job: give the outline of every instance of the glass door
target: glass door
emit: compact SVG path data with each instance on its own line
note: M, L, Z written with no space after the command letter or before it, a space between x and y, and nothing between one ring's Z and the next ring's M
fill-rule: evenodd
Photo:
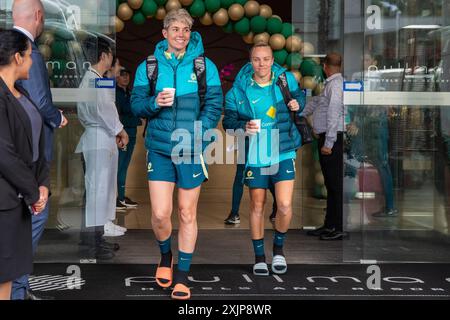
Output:
M392 0L388 1L367 0L357 5L352 1L345 1L344 20L344 46L345 68L344 102L347 110L346 122L347 126L345 151L344 216L351 239L344 242L344 260L368 262L382 261L393 262L450 262L449 237L450 208L449 204L450 176L449 112L450 108L450 26L449 22L450 2L444 1Z

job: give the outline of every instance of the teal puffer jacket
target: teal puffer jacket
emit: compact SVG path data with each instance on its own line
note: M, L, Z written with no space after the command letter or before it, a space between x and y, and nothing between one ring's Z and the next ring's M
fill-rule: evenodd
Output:
M157 44L154 55L158 62L158 76L154 96L151 96L145 61L140 64L137 69L131 99L131 109L136 116L148 119L148 124L145 141L145 145L147 150L170 156L175 146L184 150L184 154L198 154L203 151L207 144L202 141L203 132L209 129L216 128L222 114L223 102L223 95L219 75L217 68L211 60L205 58L207 88L204 105L201 110L196 75L194 69L194 60L204 52L201 36L198 32L193 32L184 57L179 60L175 58L167 59L165 52L169 46L166 39ZM173 106L168 108L159 107L156 102L157 94L167 87L176 88L176 97ZM179 139L171 135L176 129L179 134ZM197 126L194 132L194 124L197 120Z
M279 86L275 84L282 73L286 71L289 89L293 98L297 100L300 106L299 114L305 106L305 97L303 92L299 87L294 75L278 64L274 63L272 70L274 74L274 82L272 94L276 110L276 123L273 129L279 129L279 150L280 154L286 152L295 151L302 145L301 136L291 118L288 108L285 103ZM249 63L242 68L237 76L232 89L226 94L225 111L223 122L224 129L230 129L234 130L241 129L245 130L246 123L255 117L254 113L247 95L247 90L251 85L253 80L252 76L254 72L251 64Z

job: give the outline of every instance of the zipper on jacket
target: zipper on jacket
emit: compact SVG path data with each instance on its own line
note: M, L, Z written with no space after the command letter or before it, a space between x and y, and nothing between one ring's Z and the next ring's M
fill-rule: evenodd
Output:
M174 100L174 102L172 106L172 112L173 116L172 123L172 131L176 129L176 120L177 112L176 107L177 109L177 103L176 92L175 90ZM174 87L176 90L176 86L177 70L179 64L176 65L178 66L173 67L172 65L172 68L174 72Z

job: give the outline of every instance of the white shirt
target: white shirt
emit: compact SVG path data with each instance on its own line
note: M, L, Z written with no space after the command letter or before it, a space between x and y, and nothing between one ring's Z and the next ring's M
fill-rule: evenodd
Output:
M88 102L79 102L77 105L78 117L80 122L86 130L80 140L76 152L80 152L88 150L107 148L117 148L115 141L115 137L122 131L123 127L120 121L115 102L115 88L100 88L94 90L98 91L96 100ZM80 88L86 88L95 89L95 79L103 77L94 69L89 67L80 85Z
M13 28L18 30L24 33L30 40L34 42L35 40L35 39L29 31L23 28L18 26L14 26Z

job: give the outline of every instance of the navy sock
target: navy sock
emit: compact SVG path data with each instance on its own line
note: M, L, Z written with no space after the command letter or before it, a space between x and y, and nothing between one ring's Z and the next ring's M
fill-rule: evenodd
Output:
M163 267L171 267L172 260L171 243L171 237L169 237L169 238L163 241L161 241L157 240L160 249L161 255L161 260L159 265Z
M178 261L178 270L188 272L190 269L190 265L192 260L193 254L194 253L187 253L180 251L179 250Z
M273 255L280 255L284 256L283 248L285 237L286 239L286 232L284 233L280 232L277 230L276 229L274 234L273 249Z
M178 267L176 273L175 271L174 284L181 283L187 286L187 279L190 268L191 260L192 262L193 253L187 253L180 251L179 250L178 261Z
M256 240L252 240L254 250L255 254L255 263L264 262L265 262L264 240L265 239L258 239Z

